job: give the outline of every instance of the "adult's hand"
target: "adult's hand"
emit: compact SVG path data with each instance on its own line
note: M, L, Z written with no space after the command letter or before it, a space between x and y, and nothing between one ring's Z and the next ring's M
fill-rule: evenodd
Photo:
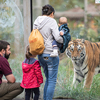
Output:
M8 81L6 79L2 79L2 83L7 83Z

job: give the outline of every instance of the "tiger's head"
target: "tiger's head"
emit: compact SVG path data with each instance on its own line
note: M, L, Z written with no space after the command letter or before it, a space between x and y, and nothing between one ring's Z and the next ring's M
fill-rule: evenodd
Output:
M75 39L77 40L70 41L66 50L66 55L72 59L72 61L76 61L74 62L79 61L85 58L86 53L84 41L86 40L82 39Z

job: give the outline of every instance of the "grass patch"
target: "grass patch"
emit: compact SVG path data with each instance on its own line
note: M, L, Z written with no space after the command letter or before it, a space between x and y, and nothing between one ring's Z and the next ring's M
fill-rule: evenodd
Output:
M73 79L74 72L73 71L73 67L72 63L70 59L66 57L66 59L65 57L62 61L61 59L59 67L58 76L57 83L54 95L54 97L61 97L74 98L76 100L100 100L100 80L99 82L100 78L100 74L94 76L93 81L91 88L91 90L89 92L84 90L83 87L83 82L84 80L80 83L76 89L72 89L71 87Z
M64 60L60 60L59 68L58 73L57 82L54 95L54 99L56 97L61 97L74 98L76 100L100 100L100 74L94 76L93 81L91 88L91 90L89 92L84 90L83 87L83 82L80 83L76 89L72 89L71 87L73 79L73 74L74 74L73 70L73 66L71 60L69 58L65 57L65 58L62 59ZM17 82L21 82L22 78L22 62L24 59L24 57L20 55L20 56L17 57L13 59L9 59L10 65L12 69L13 73L17 80ZM41 92L39 93L43 94L43 90L45 81L45 77L43 71L43 70L41 67L44 79L44 83L41 85L40 90Z

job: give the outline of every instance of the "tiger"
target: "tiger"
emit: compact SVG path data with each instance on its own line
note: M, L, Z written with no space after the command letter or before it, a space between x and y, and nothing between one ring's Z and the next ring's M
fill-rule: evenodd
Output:
M93 76L99 73L100 73L100 42L91 42L87 40L83 39L77 39L70 41L67 48L66 49L66 55L70 58L71 58L72 63L74 68L74 75L72 85L72 87L76 88L78 84L82 82L83 78L84 79L84 83L83 88L87 89L85 90L90 90L91 88L91 87L93 80Z

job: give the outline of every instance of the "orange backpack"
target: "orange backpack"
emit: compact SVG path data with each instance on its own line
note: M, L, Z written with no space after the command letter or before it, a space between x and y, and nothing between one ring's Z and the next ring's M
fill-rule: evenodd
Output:
M33 29L33 30L30 35L29 38L30 54L31 53L33 55L39 55L43 53L45 47L44 44L44 40L41 34L38 29Z

